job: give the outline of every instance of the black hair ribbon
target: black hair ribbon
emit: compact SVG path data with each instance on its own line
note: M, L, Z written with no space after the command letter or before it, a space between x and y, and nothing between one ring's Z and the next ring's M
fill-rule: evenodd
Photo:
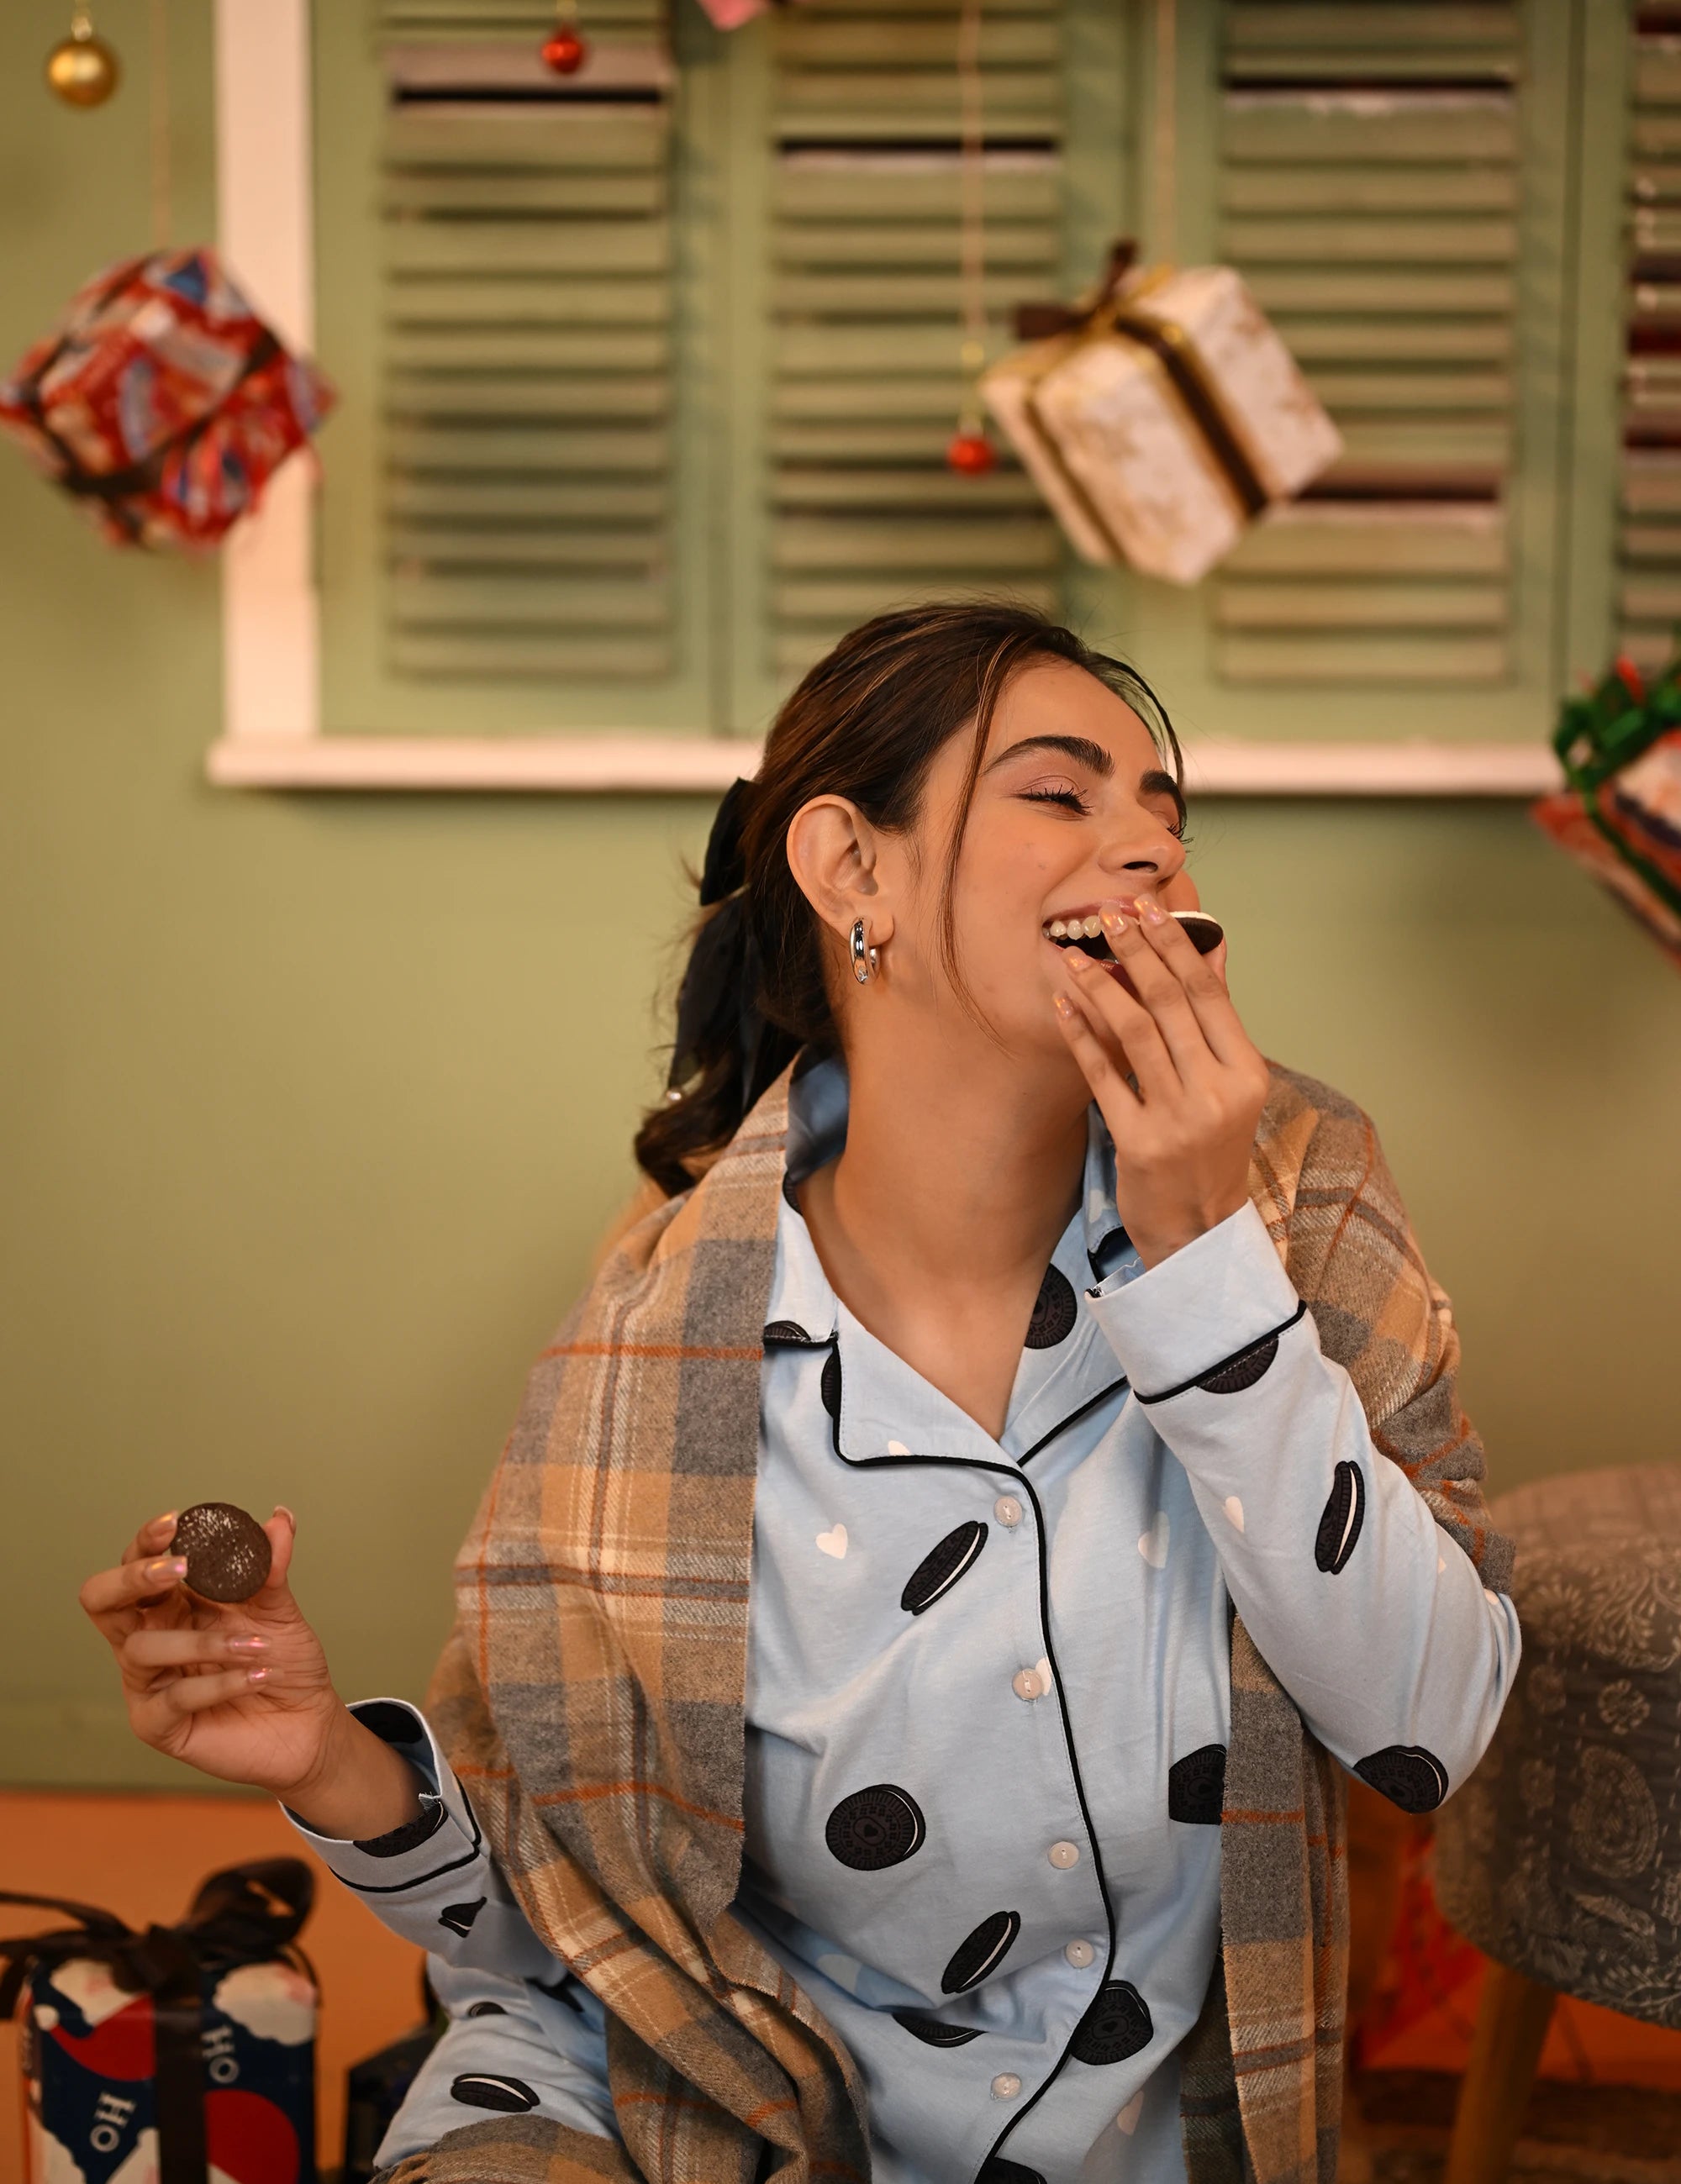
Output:
M718 806L708 838L700 885L699 901L703 909L718 903L745 885L746 872L742 837L755 783L739 777L726 792Z
M748 916L742 834L757 783L739 777L723 796L709 835L700 885L700 904L712 911L698 932L679 989L669 1087L678 1089L693 1072L703 1053L733 1045L741 1061L740 1109L746 1113L793 1052L795 1043L765 1022L757 1006L763 967Z

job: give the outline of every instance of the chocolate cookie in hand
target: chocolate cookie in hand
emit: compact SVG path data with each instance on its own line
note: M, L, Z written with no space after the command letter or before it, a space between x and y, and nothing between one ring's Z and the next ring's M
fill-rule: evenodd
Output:
M222 1502L208 1502L187 1508L179 1518L170 1552L187 1560L185 1584L204 1600L221 1604L240 1603L252 1597L268 1581L272 1552L267 1535L254 1518L237 1506Z

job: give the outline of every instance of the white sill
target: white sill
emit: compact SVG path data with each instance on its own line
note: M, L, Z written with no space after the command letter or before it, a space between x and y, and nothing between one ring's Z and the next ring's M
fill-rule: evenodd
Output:
M694 737L579 734L574 737L453 738L270 735L223 738L207 754L207 777L219 787L267 789L459 793L715 794L758 767L757 742ZM1187 752L1187 788L1192 795L1527 799L1561 787L1561 774L1550 748L1524 744L1349 743L1254 743L1206 738Z

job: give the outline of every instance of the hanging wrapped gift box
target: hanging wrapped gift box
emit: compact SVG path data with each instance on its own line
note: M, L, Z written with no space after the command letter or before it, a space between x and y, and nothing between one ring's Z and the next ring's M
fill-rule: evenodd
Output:
M0 1892L0 1902L53 1908L75 1922L66 1930L0 1941L0 2020L24 2000L27 2184L313 2184L316 2176L314 2053L317 1997L314 1978L294 1940L311 1908L312 1875L299 1859L257 1861L211 1875L181 1925L135 1932L111 1913L65 1901Z
M1248 525L1274 503L1293 498L1341 455L1341 437L1240 276L1228 267L1136 270L1131 244L1119 244L1100 292L1079 308L1026 305L1017 315L1017 333L1029 344L999 360L980 381L985 400L1081 556L1094 564L1127 563L1143 572L1187 585L1194 583L1236 546Z
M1622 660L1593 691L1566 704L1553 741L1570 786L1532 807L1537 822L1567 853L1594 875L1670 954L1681 962L1681 658L1677 658L1648 688L1634 663Z
M335 397L312 364L289 353L250 307L209 248L157 253L107 270L77 294L59 328L25 355L9 381L0 382L0 423L14 433L47 475L81 501L114 543L158 546L212 544L259 503L270 476L316 428Z

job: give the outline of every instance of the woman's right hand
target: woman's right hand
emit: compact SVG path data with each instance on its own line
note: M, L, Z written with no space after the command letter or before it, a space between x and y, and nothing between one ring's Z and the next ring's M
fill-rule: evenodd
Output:
M320 1780L331 1755L343 1741L346 1710L334 1691L321 1645L298 1606L287 1581L296 1527L290 1512L278 1507L265 1528L273 1556L269 1578L259 1593L243 1603L222 1607L188 1593L182 1583L186 1563L169 1554L177 1518L171 1512L142 1526L116 1567L92 1575L81 1589L81 1604L110 1644L118 1661L131 1724L142 1741L215 1778L264 1789L292 1803Z

